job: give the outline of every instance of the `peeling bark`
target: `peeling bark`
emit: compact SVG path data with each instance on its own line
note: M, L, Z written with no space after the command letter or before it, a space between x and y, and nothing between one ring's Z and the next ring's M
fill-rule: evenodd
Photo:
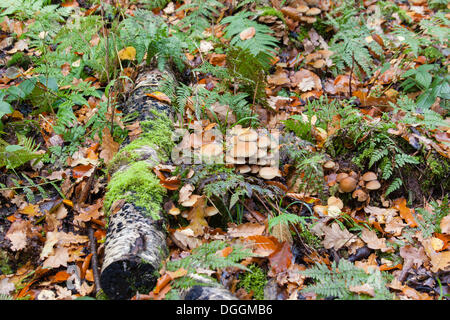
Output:
M100 278L102 290L112 299L130 299L138 289L150 290L155 285L157 277L156 273L163 258L167 257L166 233L162 221L163 217L162 210L158 212L152 212L128 200L116 213L109 212L109 221L105 245L105 254ZM144 71L136 81L137 85L125 104L124 113L128 114L137 113L137 121L144 121L154 119L155 115L150 111L153 110L171 116L170 106L147 96L148 88L157 86L162 76L157 70ZM160 162L157 146L146 146L135 151L139 156L133 160L121 159L120 164L110 169L111 181L117 175L126 170L137 161L145 161L151 168ZM130 143L128 139L122 144L121 149ZM130 190L123 190L125 195Z

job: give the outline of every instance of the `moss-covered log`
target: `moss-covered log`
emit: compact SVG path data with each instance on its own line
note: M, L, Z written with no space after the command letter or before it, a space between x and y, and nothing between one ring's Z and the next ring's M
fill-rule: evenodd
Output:
M145 93L154 91L162 77L160 72L152 70L146 70L140 74L136 82L136 87L125 104L124 114L136 116L142 130L141 136L130 142L128 138L122 145L119 151L108 165L108 171L111 177L105 197L105 211L108 215L108 227L105 245L105 253L100 280L103 291L112 299L127 299L132 297L138 289L142 292L151 290L156 282L158 269L163 258L167 255L166 234L164 226L161 206L166 190L159 185L159 180L152 171L154 166L167 160L171 150L172 116L170 106L150 97Z

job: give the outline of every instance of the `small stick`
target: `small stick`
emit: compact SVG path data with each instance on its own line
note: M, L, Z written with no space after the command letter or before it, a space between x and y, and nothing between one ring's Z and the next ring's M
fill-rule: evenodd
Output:
M96 293L98 293L101 289L100 281L100 277L98 269L98 259L96 245L97 239L96 239L94 234L94 230L91 225L92 224L89 224L88 229L88 235L90 242L90 253L92 253L91 264L92 269L94 278L95 288Z

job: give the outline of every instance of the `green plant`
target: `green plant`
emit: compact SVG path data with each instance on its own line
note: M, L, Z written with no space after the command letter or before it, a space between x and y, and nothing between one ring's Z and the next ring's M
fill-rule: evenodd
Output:
M324 186L323 182L324 176L323 168L321 164L324 160L324 154L319 152L311 152L308 148L308 144L303 145L288 145L286 148L286 152L291 160L295 165L295 179L300 182L298 185L298 192L306 192L323 196Z
M360 1L343 0L340 5L335 7L330 13L327 13L327 24L333 26L336 32L332 38L330 44L330 50L334 52L331 57L334 62L336 67L335 71L339 73L343 71L345 67L354 68L354 72L361 77L361 73L358 67L362 69L367 76L371 76L376 68L375 64L369 49L381 57L383 57L383 51L380 45L375 41L368 43L364 40L372 34L365 22L365 19L361 11Z
M244 288L248 293L252 292L255 300L264 300L264 289L267 283L267 278L266 274L263 269L254 264L253 264L248 267L249 271L243 274L242 279L238 283L237 288Z
M415 69L408 69L402 76L406 80L400 85L406 92L411 91L417 91L417 89L423 92L417 99L416 103L418 109L429 109L431 105L435 102L436 98L439 97L446 100L450 99L450 76L446 74L445 68L440 68L435 64L424 64Z
M367 274L363 269L356 267L350 262L344 259L340 259L338 266L334 260L330 269L324 264L319 264L299 273L302 275L313 279L315 283L307 286L302 292L314 292L322 298L331 297L344 300L365 300L369 299L378 300L388 300L393 299L393 296L386 287L387 283L386 275L375 268L371 268ZM350 291L356 287L366 285L373 290L373 295L362 293L358 294Z
M212 270L223 269L229 267L235 267L247 271L251 270L238 262L253 255L251 251L240 246L232 246L232 252L225 257L219 253L220 251L230 246L226 242L216 240L209 243L206 243L192 250L190 255L181 259L169 261L166 265L166 270L171 271L176 271L182 268L187 269L187 275L174 280L172 287L175 289L186 289L196 285L205 285L204 283L198 281L192 277L192 274L198 274L198 270L203 269ZM218 282L213 278L202 274L201 276L213 282Z
M390 106L394 108L394 112L403 114L399 122L411 125L418 126L429 129L429 130L433 130L440 126L445 126L446 123L441 115L434 111L430 109L424 108L426 109L421 108L411 99L405 95L406 96L400 96L396 104L390 103Z
M184 70L184 64L185 58L183 50L187 48L187 44L182 40L182 33L178 32L169 32L169 27L162 19L145 10L136 10L133 17L129 17L122 21L119 27L120 31L120 39L124 47L131 46L136 49L136 59L139 64L147 53L147 64L155 60L159 69L162 71L169 62L173 62L179 70Z
M188 3L183 4L182 6L177 9L177 11L186 11L186 16L180 21L180 28L186 28L189 36L193 38L197 37L201 37L201 32L210 26L213 17L219 15L219 10L225 6L222 3L216 0L193 0Z
M36 160L42 157L42 154L38 153L39 145L36 145L33 139L18 135L18 144L11 145L4 141L5 140L0 139L0 167L4 166L8 169L14 169L26 163L31 160Z
M424 238L431 237L434 232L441 233L440 224L441 220L446 216L450 214L449 199L447 194L445 196L440 204L435 201L430 202L431 210L428 210L424 208L417 208L416 213L421 215L421 218L417 218L416 220Z

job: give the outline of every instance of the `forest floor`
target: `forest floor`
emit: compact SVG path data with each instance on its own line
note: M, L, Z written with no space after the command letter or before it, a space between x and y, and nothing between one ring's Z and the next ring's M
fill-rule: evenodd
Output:
M171 105L176 114L173 131L185 133L166 145L190 151L202 161L184 162L171 158L152 169L165 196L160 210L166 213L169 255L162 263L155 288L136 291L134 299L176 299L193 284L187 272L210 276L240 299L309 299L441 300L450 298L450 103L449 49L450 5L443 0L373 1L259 0L106 1L86 0L49 1L45 0L2 0L0 7L0 298L28 300L69 299L108 299L99 286L98 277L103 261L109 209L118 207L108 196L109 168L123 141L138 138L144 127L131 115L124 116L123 106L142 67L167 70L177 79L166 78L148 96ZM222 156L222 150L232 150L228 156Z

